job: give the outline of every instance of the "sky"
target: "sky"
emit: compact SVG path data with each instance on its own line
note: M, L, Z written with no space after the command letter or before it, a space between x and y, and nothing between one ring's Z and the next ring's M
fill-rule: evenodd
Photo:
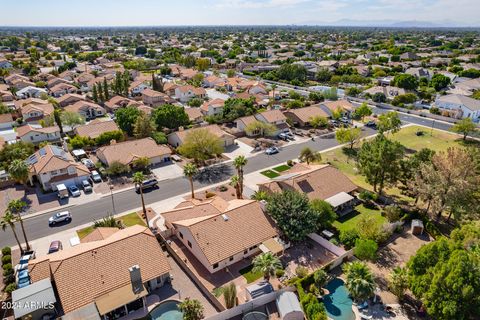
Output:
M350 20L369 21L387 20L398 21L425 21L439 23L447 21L469 26L480 26L480 0L172 0L5 0L0 0L3 13L0 25L5 26L152 26L175 25L257 25L326 24L346 19Z

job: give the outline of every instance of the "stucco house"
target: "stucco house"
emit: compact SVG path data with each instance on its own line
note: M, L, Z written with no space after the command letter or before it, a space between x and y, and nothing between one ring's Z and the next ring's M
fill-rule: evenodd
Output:
M181 130L172 133L168 135L168 143L172 146L176 148L183 144L184 141L188 134L196 130L202 129L207 130L211 133L216 136L222 141L222 144L225 148L234 144L235 137L232 135L222 130L218 125L214 124L215 125L210 125L202 127L185 130Z
M104 116L106 112L104 108L99 105L92 102L84 101L80 100L82 101L78 101L71 105L65 106L64 110L80 114L83 117L88 120L93 119Z
M438 97L435 101L435 106L449 113L453 116L459 118L470 118L477 123L480 119L480 101L469 97L457 94L451 94Z
M189 101L194 98L198 98L202 99L206 97L206 90L203 88L197 88L191 85L185 85L183 86L178 86L175 90L175 96L180 102L185 103Z

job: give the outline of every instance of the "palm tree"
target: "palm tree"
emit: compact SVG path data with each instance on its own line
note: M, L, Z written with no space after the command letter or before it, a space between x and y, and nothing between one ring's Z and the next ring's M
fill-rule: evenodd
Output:
M16 232L15 225L15 221L16 223L17 219L14 214L13 214L8 210L6 210L3 217L1 217L0 224L1 227L4 232L9 227L10 227L13 233L19 248L22 253L23 253L23 247L22 247Z
M145 179L145 177L143 173L141 172L135 172L133 175L133 181L138 188L140 193L142 205L143 214L145 217L147 225L147 227L149 227L149 223L148 218L146 211L143 193L142 183Z
M25 161L18 159L14 159L10 164L8 167L8 172L11 178L16 182L25 185L28 179L29 171L28 165L27 165Z
M319 152L315 152L311 149L308 147L306 147L302 149L299 156L300 161L304 161L307 162L307 166L308 164L309 166L310 162L321 161L321 155Z
M270 252L266 252L256 257L253 261L253 266L252 272L262 272L265 280L269 280L271 276L274 276L277 269L281 269L282 265L278 257L277 257Z
M244 173L243 169L248 162L248 160L242 155L240 155L235 158L233 163L235 168L237 169L237 174L239 178L240 190L240 192L243 196L243 189Z
M191 190L191 198L194 199L195 197L194 191L193 178L198 172L198 170L196 166L192 163L187 163L184 167L184 175L189 179Z
M237 199L242 199L242 194L240 190L241 188L240 183L240 179L237 175L233 175L230 182L230 185L234 187L236 191L236 195Z
M346 286L351 296L357 301L363 301L373 296L375 289L375 284L372 272L364 262L355 261L350 263L346 264L343 269L346 277Z
M237 304L237 292L235 283L231 282L223 289L223 294L226 308L229 309L235 307Z
M389 283L388 284L390 291L398 297L400 301L404 299L405 292L408 287L408 272L406 268L396 267L396 269L395 267L390 275Z
M9 211L13 214L16 215L16 220L20 222L21 227L23 235L26 245L26 250L28 251L30 250L30 246L27 238L21 214L24 209L27 205L28 204L24 201L17 199L13 200L12 200L8 203L7 210Z
M183 314L183 319L186 320L198 320L203 319L204 315L203 314L204 308L200 302L201 301L199 301L195 299L191 299L187 297L184 301L181 302L178 306L180 310Z
M272 90L272 104L274 103L275 99L275 90L277 87L277 85L276 84L272 84L271 86Z

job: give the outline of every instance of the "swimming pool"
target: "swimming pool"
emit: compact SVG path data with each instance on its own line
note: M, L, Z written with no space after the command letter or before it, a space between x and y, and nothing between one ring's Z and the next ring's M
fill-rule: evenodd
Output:
M342 279L336 278L326 285L326 289L329 289L329 294L323 297L324 304L327 311L329 317L334 320L354 320L355 316L352 310L353 301L351 299Z
M153 309L150 311L149 316L150 314L150 319L155 320L182 320L183 318L183 313L179 310L178 305L179 303L176 301L170 300L161 303Z

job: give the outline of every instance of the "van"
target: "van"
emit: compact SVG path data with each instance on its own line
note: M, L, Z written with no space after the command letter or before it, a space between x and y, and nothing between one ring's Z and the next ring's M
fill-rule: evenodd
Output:
M66 188L65 184L61 184L57 185L57 194L60 199L67 198L69 197L69 195L67 187Z

